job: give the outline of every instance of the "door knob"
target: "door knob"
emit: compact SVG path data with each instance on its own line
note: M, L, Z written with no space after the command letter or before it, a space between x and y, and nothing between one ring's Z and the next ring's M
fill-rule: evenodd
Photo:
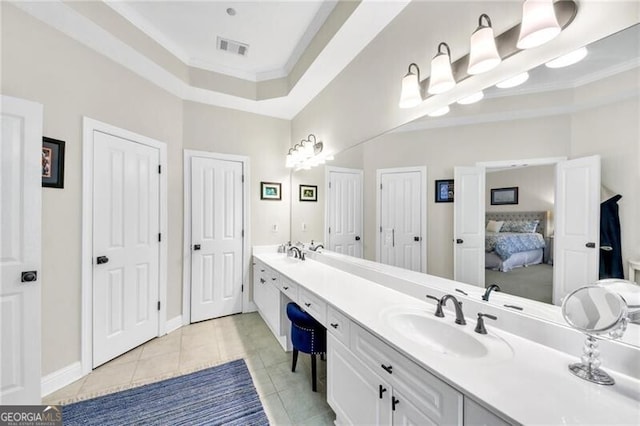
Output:
M96 262L98 265L107 263L109 262L109 258L106 256L99 256L96 258Z
M595 248L596 246L597 245L593 242L589 242L584 245L588 248Z
M37 280L37 271L23 271L21 274L21 282L33 282Z
M456 239L456 243L458 244L462 244L464 242L463 239Z
M422 239L418 236L414 236L414 241L416 242L418 242Z
M197 244L193 246L193 250L196 251L197 251L201 249L201 245L199 244Z
M361 239L360 236L355 236L355 240L358 241L362 240Z

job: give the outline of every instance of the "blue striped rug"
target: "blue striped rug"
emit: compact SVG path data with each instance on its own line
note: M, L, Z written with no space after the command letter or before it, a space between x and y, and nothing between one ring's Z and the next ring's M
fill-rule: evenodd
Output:
M63 406L62 411L64 425L151 425L268 425L268 421L244 360L240 359L229 363L177 377L100 397Z

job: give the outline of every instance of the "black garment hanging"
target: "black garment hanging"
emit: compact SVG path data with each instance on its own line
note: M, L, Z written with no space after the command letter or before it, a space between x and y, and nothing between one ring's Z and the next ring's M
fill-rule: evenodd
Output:
M617 202L623 197L619 194L601 203L600 212L600 248L599 279L612 278L620 278L624 279L624 273L622 260L621 243L621 228L619 216L619 207Z

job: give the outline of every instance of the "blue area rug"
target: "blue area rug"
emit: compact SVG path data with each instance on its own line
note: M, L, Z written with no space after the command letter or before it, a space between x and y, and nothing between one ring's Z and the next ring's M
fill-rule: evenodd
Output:
M268 420L263 408L244 360L240 359L226 364L139 387L68 405L62 406L63 425L190 425L268 425Z

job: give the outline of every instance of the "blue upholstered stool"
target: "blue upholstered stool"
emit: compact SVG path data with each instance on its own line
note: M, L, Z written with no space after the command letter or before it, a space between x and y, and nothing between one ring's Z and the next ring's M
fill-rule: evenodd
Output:
M326 351L326 329L310 315L302 310L296 303L292 302L287 305L287 315L292 324L291 331L291 337L293 348L293 353L292 372L295 372L296 365L299 352L307 353L311 355L312 377L312 391L317 392L316 367L316 354L320 354L324 355Z

